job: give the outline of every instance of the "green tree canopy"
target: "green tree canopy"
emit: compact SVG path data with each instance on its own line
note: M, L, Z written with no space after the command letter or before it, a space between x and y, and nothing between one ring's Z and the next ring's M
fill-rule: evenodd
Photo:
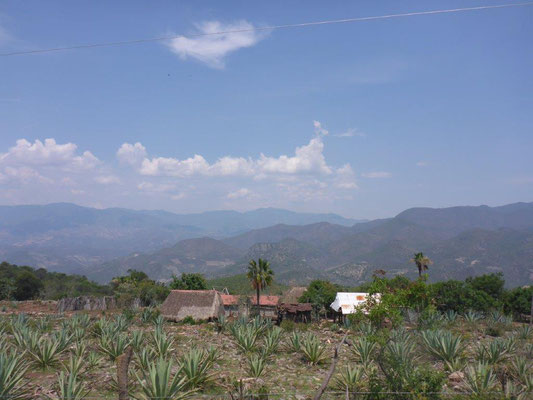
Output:
M19 275L18 275L15 281L15 286L16 288L12 296L17 300L28 300L33 299L38 297L41 291L44 287L42 280L38 278L35 274L29 271L24 271Z
M202 274L196 273L183 273L179 278L175 276L172 277L172 280L169 286L172 289L189 290L207 290L208 288L207 282L205 278Z

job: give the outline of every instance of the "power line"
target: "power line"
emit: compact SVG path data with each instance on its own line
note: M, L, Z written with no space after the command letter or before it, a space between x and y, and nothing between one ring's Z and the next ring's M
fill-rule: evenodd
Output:
M204 33L200 33L187 35L177 35L147 38L131 40L85 44L61 47L10 52L8 53L0 53L0 57L53 52L69 50L104 47L127 45L170 40L182 37L189 37L187 38L219 35L258 31L271 31L280 29L305 27L323 25L360 22L367 21L425 15L452 13L481 10L528 6L533 5L533 1L530 2L505 4L451 9L435 10L385 15L353 18L310 22L259 27Z

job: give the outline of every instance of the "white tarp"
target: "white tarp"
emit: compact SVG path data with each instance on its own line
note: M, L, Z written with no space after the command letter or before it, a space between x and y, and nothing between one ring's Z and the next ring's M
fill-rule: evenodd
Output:
M351 314L356 312L358 306L364 303L369 295L368 293L354 292L338 292L334 301L330 306L334 310L337 312L342 312L342 314ZM379 295L377 294L375 296L379 301Z

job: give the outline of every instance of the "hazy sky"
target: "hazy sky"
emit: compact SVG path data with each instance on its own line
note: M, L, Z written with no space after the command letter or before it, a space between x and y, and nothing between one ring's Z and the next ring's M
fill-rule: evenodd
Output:
M265 31L249 31L254 27L506 3L502 1L249 1L5 1L0 2L0 53L54 47L175 35L184 35L168 41L7 57L0 57L0 204L20 204L65 201L91 206L160 209L183 212L223 209L246 210L271 206L301 211L334 212L350 217L367 218L390 216L412 206L496 205L533 199L533 7L497 9ZM210 36L186 35L230 30L248 31Z

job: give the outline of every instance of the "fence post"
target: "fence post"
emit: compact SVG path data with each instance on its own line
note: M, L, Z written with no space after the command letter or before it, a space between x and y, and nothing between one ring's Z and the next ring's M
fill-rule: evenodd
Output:
M119 396L118 399L121 400L129 400L128 381L128 370L129 364L132 358L133 350L131 346L128 346L123 354L117 357L117 379Z

